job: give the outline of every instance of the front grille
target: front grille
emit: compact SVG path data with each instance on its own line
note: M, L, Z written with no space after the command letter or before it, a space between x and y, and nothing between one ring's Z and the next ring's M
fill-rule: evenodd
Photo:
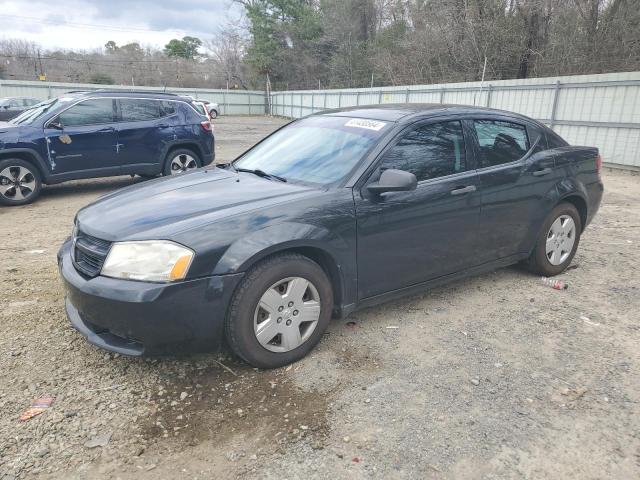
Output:
M79 272L89 277L93 278L99 274L111 246L111 242L96 238L78 230L77 235L74 240L74 250L73 255L74 265Z

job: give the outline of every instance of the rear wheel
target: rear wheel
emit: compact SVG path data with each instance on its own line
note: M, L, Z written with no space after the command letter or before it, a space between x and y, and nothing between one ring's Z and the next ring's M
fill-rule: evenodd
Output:
M41 182L40 175L36 167L30 163L20 159L5 159L0 162L0 204L10 206L16 206L30 203L36 199L40 192L41 188Z
M211 110L209 113L212 120L213 119L217 118L218 114L219 113L215 110Z
M201 162L197 154L191 150L187 149L177 149L170 152L169 153L166 158L163 172L164 175L174 175L186 172L201 167Z
M535 273L547 276L552 276L560 274L569 266L578 248L582 228L580 215L574 205L563 202L556 206L546 219L531 256L528 261L528 268Z
M249 270L236 291L231 302L225 323L226 337L233 351L251 365L261 368L274 368L289 364L303 358L318 343L329 323L333 306L333 295L330 282L320 266L308 258L297 254L283 254L266 259Z

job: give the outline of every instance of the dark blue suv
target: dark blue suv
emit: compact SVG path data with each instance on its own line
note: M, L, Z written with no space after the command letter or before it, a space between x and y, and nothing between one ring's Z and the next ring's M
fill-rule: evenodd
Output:
M32 202L38 195L42 184L54 184L69 180L132 174L144 176L171 175L210 164L214 159L214 138L210 121L198 112L190 99L172 94L122 90L116 91L101 90L90 92L73 92L38 104L7 123L0 123L0 205L20 205Z

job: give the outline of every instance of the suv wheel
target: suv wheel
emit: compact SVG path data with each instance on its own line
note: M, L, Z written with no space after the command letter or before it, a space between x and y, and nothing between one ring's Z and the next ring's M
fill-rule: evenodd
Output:
M166 175L173 175L183 173L197 168L201 166L200 158L192 151L188 149L177 149L170 152L167 156L163 172Z
M574 205L563 202L556 206L545 221L533 252L529 260L529 269L535 273L549 277L562 273L571 262L578 248L582 228L580 215Z
M219 113L215 110L211 110L209 113L211 119L213 119L217 118L218 114Z
M28 162L20 159L5 159L0 162L0 204L10 206L24 205L30 203L36 199L41 189L41 182L40 175L36 167Z
M330 282L320 266L308 258L298 254L283 254L268 258L251 268L234 293L225 322L226 337L233 351L251 365L261 368L274 368L289 364L302 358L319 342L330 321L333 304L333 294Z

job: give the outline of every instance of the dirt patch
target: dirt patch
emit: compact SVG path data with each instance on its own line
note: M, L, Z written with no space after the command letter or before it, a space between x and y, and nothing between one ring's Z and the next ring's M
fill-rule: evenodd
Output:
M165 378L165 383L151 402L151 417L140 426L145 438L152 441L162 438L179 437L179 445L193 446L206 441L211 441L218 445L223 444L232 436L239 432L245 432L249 425L254 431L253 441L260 443L270 443L275 448L284 443L310 437L316 446L321 446L328 430L327 415L328 394L301 390L290 380L287 369L272 371L259 371L250 369L246 365L234 363L232 371L239 372L234 375L228 372L212 374L209 368L202 367L180 375Z

